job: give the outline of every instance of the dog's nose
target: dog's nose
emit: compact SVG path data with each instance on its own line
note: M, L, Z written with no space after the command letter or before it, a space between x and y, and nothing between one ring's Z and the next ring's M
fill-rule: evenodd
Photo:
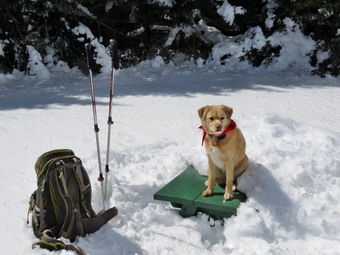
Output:
M222 125L218 124L217 126L216 124L216 131L220 131L222 129Z

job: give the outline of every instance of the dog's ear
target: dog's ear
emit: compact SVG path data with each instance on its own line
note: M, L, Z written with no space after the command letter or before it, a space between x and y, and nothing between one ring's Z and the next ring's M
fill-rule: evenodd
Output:
M200 107L202 108L198 109L198 114L201 120L202 118L202 120L206 117L204 116L206 111L205 110L209 107L207 106L203 106L205 107Z
M231 107L224 105L222 105L222 109L225 111L228 118L229 119L231 119L231 117L233 113L233 109Z

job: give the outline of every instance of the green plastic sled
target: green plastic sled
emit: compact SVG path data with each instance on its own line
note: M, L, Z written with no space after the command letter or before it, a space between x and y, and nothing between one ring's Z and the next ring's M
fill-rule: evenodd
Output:
M200 175L196 169L192 166L189 167L169 183L154 194L154 199L157 200L167 201L171 203L173 207L180 208L179 214L184 217L196 216L198 212L203 212L215 218L228 218L237 213L237 209L241 202L246 202L246 195L239 191L234 191L234 196L232 200L223 202L224 188L217 185L214 190L214 195L206 197L202 196L202 192L206 189L204 182L207 180L207 176Z

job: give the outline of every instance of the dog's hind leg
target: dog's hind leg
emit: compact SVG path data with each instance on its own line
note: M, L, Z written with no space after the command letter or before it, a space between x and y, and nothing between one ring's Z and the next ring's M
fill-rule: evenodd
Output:
M247 169L249 160L248 159L248 158L245 154L245 156L241 162L236 168L235 166L234 173L233 190L234 191L238 191L238 177L242 175L245 170Z
M249 162L249 160L247 156L245 154L245 156L240 163L237 163L239 164L235 167L234 174L234 179L235 179L241 175L242 175L243 172L247 169Z

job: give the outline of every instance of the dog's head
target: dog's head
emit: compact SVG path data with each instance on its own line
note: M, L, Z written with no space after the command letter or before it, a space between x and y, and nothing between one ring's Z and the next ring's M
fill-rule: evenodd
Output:
M223 105L217 105L209 106L210 105L202 107L198 110L198 114L201 120L202 125L208 134L217 135L223 132L229 125L231 121L231 117L233 112L233 108Z

